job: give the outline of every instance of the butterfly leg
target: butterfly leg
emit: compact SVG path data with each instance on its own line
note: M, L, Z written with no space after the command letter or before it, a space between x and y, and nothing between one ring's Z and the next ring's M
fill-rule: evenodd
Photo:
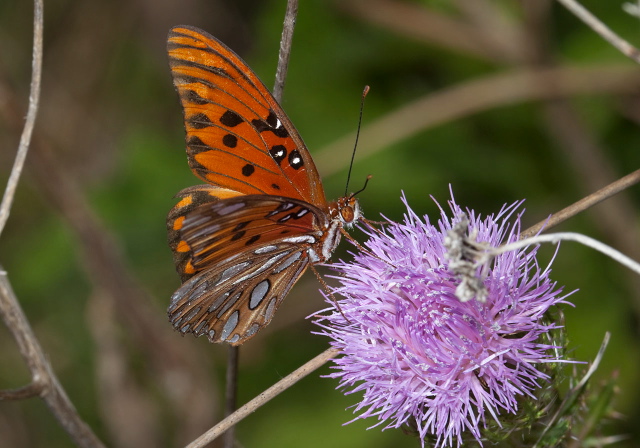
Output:
M313 264L309 264L310 268L322 286L325 291L330 297L336 307L347 323L351 323L342 310L337 299L331 291L327 284L316 269Z
M359 243L345 230L342 227L340 230L343 236L353 244L361 251L383 262L394 269L398 268L392 264L388 261L381 258L369 250L365 248ZM381 233L379 230L374 227L373 228L376 232Z

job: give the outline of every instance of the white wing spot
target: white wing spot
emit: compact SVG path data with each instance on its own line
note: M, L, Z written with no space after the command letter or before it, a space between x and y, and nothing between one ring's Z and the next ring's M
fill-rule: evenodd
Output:
M249 308L252 310L259 306L262 301L263 301L271 286L270 281L266 279L257 284L252 290L249 304Z
M228 205L217 210L218 214L223 216L231 213L241 208L245 207L245 203L240 202L234 204Z
M316 242L316 238L311 235L300 235L302 236L298 236L286 238L282 240L283 242L294 243L310 243L312 244Z
M301 257L302 253L300 252L296 252L283 261L283 263L282 263L273 270L273 274L277 274L288 268L290 266Z
M203 334L207 323L207 321L202 321L193 331L193 333L197 336L199 336Z
M217 281L215 286L221 283L240 272L252 263L247 261L248 262L243 262L225 269L222 274L219 280Z
M224 325L220 339L225 341L237 326L239 319L239 310L235 310L231 315L227 321Z
M268 323L271 319L272 318L275 311L275 306L277 301L277 297L273 297L270 301L265 312L265 323Z
M224 301L229 296L232 291L229 291L218 297L210 307L209 307L207 312L210 313L217 309Z
M218 312L216 317L219 318L225 313L233 306L235 305L235 304L241 296L243 291L239 291L241 292L236 293L232 298L227 301L219 312Z
M259 329L260 327L261 326L257 323L253 323L249 329L247 331L244 336L246 338L253 336Z
M278 249L278 247L274 245L268 245L270 246L265 246L257 249L253 252L256 254L262 254L266 253L271 252Z

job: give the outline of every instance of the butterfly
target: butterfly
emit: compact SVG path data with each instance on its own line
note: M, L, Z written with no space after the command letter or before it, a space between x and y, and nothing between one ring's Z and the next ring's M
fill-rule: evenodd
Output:
M183 334L206 335L210 341L239 345L247 341L270 322L276 310L292 287L310 265L327 261L337 246L345 230L361 218L360 206L353 194L331 202L327 202L319 175L309 152L291 121L265 86L243 60L225 45L204 31L190 26L176 26L169 31L167 48L173 81L183 107L188 161L193 173L208 184L190 187L177 194L180 200L168 215L167 222L169 244L173 252L175 265L183 283L171 298L168 315L175 329Z

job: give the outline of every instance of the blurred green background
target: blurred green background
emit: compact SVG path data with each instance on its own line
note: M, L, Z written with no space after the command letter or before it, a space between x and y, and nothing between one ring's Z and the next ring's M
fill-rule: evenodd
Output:
M45 54L41 104L33 147L8 225L0 240L0 261L59 378L81 415L108 446L181 446L220 419L226 347L175 334L165 315L169 298L179 283L166 242L165 218L178 190L199 183L186 165L182 113L172 85L165 50L167 29L176 24L192 24L210 32L243 57L269 87L273 82L286 1L124 1L68 0L45 3ZM315 157L329 198L342 195L363 86L370 85L351 189L359 188L368 173L374 176L360 199L368 219L402 219L401 191L405 192L414 211L437 219L437 208L429 195L445 205L452 187L458 203L484 214L496 213L502 204L526 198L524 225L531 225L640 166L640 69L559 5L548 0L308 1L300 5L283 105ZM584 247L567 242L554 262L553 278L569 292L576 308L564 307L573 358L588 361L594 358L606 331L612 331L611 343L594 381L619 373L619 390L614 409L623 416L610 422L603 434L630 434L630 439L615 446L639 446L640 401L639 282L621 266ZM359 394L346 396L334 389L338 382L318 377L331 371L325 366L247 418L237 428L240 447L348 446L353 447L419 446L419 442L395 430L365 429L376 421L360 421L343 427ZM293 290L271 325L241 350L240 403L244 403L328 346L305 317L323 307L318 281L308 273ZM6 185L26 110L31 66L32 2L4 0L0 4L0 180ZM582 232L610 244L639 260L638 208L640 193L636 187L562 224L561 230ZM67 447L72 443L40 399L0 403L0 447ZM0 327L0 388L16 388L29 383L29 372L5 326ZM623 36L640 45L638 19L622 12L621 3L584 0L583 4ZM544 78L517 78L544 68L556 70ZM394 115L418 101L407 117ZM551 257L553 248L545 248L543 262ZM347 256L344 243L335 258Z

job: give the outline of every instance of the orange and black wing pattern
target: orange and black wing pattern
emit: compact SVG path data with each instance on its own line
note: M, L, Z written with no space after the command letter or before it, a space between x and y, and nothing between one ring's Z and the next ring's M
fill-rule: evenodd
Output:
M171 29L168 39L168 52L173 81L183 106L189 164L193 172L204 181L224 189L246 194L276 195L303 200L321 208L326 208L326 200L319 176L309 153L293 125L268 90L251 69L231 50L208 33L190 26L178 26Z
M223 260L236 254L249 253L257 248L282 242L289 244L298 244L302 247L315 243L322 235L322 230L329 225L326 214L319 209L303 201L277 196L253 195L239 195L235 192L220 189L213 186L203 185L184 190L178 195L183 198L170 212L168 219L169 244L173 251L175 264L183 282L200 271L214 268ZM220 199L223 193L231 193L236 195Z

